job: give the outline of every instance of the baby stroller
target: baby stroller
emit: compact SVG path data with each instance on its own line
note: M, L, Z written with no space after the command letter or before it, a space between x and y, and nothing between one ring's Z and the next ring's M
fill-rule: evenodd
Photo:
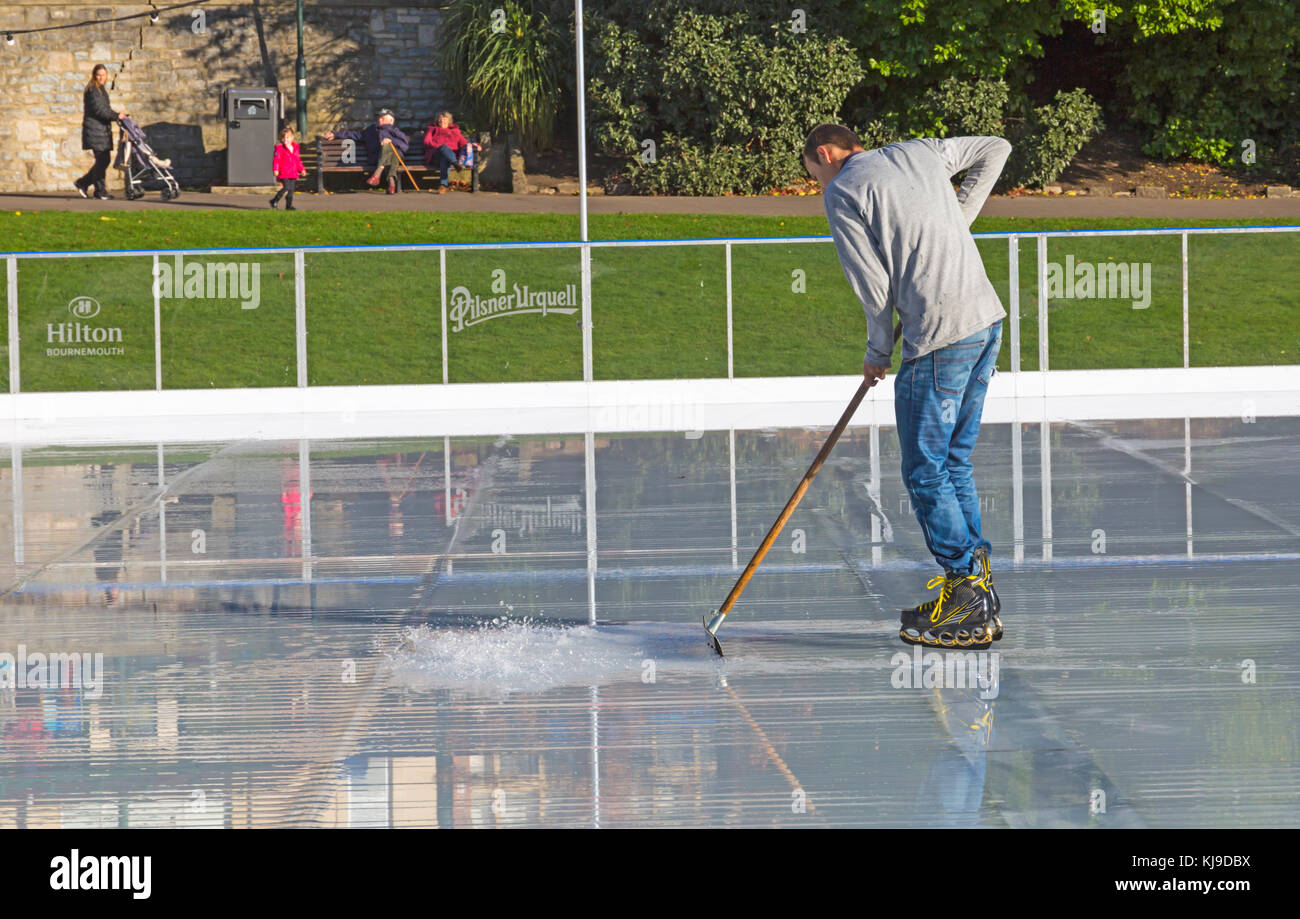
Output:
M129 115L120 119L121 135L115 167L124 173L126 188L126 199L133 200L144 196L144 182L161 182L161 194L163 201L179 197L180 188L170 169L172 160L160 158L150 146L142 128Z

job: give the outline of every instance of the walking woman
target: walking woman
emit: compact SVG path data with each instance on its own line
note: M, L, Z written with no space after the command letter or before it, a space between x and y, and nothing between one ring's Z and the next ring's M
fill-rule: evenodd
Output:
M108 69L102 63L95 66L84 93L84 111L82 127L82 148L93 152L94 164L84 176L74 182L74 187L83 198L92 196L100 200L112 200L106 188L106 175L113 147L112 124L120 119L126 112L115 112L111 107L107 90Z

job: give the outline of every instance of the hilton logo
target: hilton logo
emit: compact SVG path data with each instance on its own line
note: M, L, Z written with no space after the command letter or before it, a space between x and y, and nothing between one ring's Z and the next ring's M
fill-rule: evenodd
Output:
M101 308L100 305L94 298L84 296L73 299L68 305L69 312L75 317L81 319L89 319L99 314Z
M47 323L47 345L60 347L46 347L46 357L83 356L119 356L124 354L122 329L118 327L105 328L74 321L73 322ZM101 305L93 297L79 296L68 302L68 312L77 320L91 319L101 312Z

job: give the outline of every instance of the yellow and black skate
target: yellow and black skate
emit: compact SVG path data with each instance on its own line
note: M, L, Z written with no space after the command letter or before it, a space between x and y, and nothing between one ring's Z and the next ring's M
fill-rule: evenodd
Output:
M1002 640L1003 628L1000 618L1001 603L1000 598L995 589L988 552L981 546L973 552L973 557L976 567L976 573L980 578L990 597L991 604L990 613L994 641Z
M989 647L994 639L992 620L992 600L980 574L964 575L950 572L931 579L927 584L927 589L940 588L939 596L914 608L902 611L899 636L905 643L940 648L955 648L977 650Z

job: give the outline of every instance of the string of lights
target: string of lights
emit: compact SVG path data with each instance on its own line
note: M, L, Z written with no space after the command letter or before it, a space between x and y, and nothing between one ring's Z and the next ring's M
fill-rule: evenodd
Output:
M150 3L147 11L140 13L102 19L95 19L27 29L4 29L5 44L9 46L14 45L18 36L93 26L148 18L151 24L156 24L161 14L185 8L204 5L215 0L185 0L187 1L162 7Z

